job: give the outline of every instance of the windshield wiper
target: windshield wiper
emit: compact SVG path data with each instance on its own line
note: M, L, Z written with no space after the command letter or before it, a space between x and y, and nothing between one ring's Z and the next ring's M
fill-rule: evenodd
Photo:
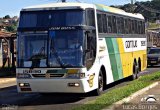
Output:
M70 64L65 64L62 66L67 67L74 67L74 65Z

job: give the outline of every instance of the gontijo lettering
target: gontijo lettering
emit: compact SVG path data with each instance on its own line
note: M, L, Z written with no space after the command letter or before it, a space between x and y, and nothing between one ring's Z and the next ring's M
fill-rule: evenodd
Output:
M137 46L137 40L129 40L125 42L125 47L128 48L136 48Z

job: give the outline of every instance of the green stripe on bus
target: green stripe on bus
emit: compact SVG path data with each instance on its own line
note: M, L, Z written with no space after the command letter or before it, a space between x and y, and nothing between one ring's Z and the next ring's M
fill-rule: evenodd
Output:
M108 11L109 11L109 10L101 5L97 4L95 4L97 9L99 10Z
M116 38L106 38L106 42L108 49L108 51L110 59L112 71L114 80L115 81L119 79L123 78L122 69L122 65L119 52L118 44Z
M122 64L120 54L118 45L117 38L112 38L114 50L115 52L115 58L117 62L117 67L119 78L120 79L124 78L123 77Z

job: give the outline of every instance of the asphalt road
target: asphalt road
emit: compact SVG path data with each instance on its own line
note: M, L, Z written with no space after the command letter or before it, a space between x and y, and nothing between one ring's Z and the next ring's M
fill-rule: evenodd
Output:
M92 100L96 98L98 96L94 96L92 93L82 94L45 94L31 93L21 94L17 93L16 86L11 86L11 87L0 89L0 110L11 110L9 109L16 110L45 110L43 109L50 110L69 110L73 107L75 107L85 103ZM122 86L126 85L126 84L131 81L128 79L123 79L123 80L116 82L107 86L104 92L104 93L112 89ZM140 73L140 75L150 74L157 71L160 71L160 66L158 66L156 67L149 68L145 71Z

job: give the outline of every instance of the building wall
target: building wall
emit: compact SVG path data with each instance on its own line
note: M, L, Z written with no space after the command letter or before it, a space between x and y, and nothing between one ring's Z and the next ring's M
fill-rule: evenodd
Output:
M2 67L3 63L3 58L2 45L2 40L0 38L0 67Z
M156 32L148 32L147 35L147 43L148 45L146 46L150 47L157 46L155 47L160 47L160 33Z

